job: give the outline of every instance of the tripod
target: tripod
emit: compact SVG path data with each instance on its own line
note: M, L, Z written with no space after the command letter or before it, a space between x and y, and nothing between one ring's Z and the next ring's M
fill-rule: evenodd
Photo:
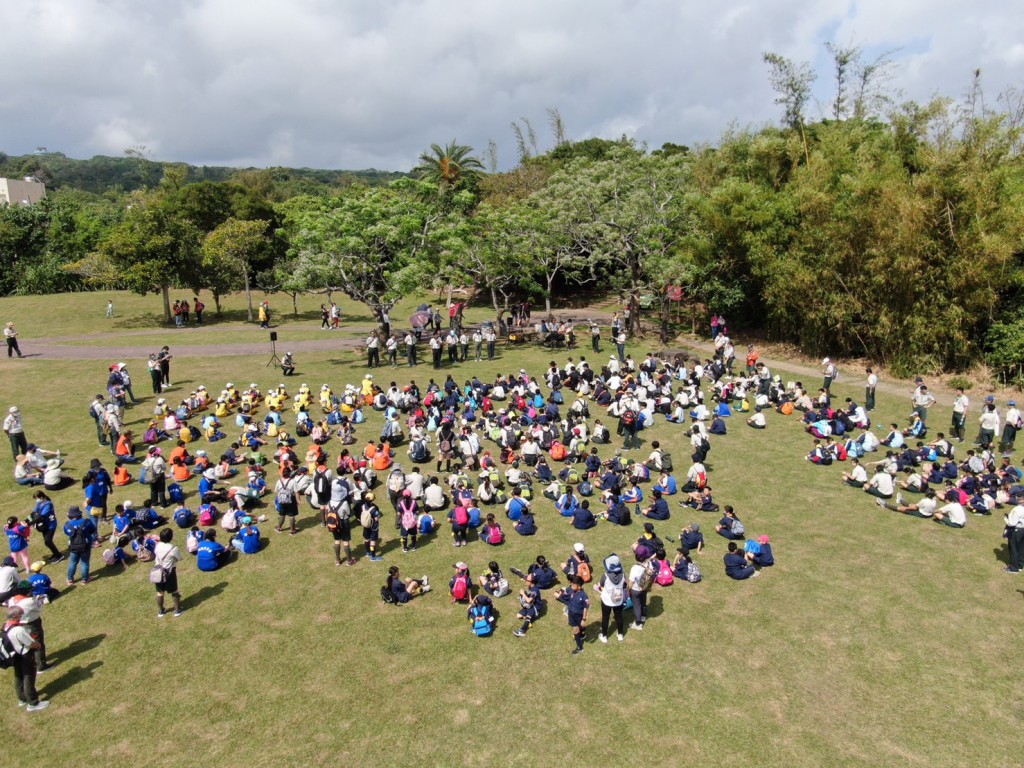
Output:
M266 367L280 367L281 361L279 357L276 352L276 340L272 339L271 341L272 349L272 354L270 359Z

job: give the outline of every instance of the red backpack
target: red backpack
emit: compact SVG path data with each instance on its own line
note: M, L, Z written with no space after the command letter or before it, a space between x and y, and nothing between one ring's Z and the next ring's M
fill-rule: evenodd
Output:
M565 459L567 451L564 445L559 441L556 440L552 442L550 449L550 455L553 460L559 461Z
M467 574L458 574L455 578L451 590L452 597L456 601L460 601L468 599L469 593L469 580Z

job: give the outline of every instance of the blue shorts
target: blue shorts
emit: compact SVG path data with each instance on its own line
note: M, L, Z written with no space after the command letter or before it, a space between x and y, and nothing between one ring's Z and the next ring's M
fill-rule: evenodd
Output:
M576 628L581 627L583 620L583 614L568 613L568 623L570 627Z

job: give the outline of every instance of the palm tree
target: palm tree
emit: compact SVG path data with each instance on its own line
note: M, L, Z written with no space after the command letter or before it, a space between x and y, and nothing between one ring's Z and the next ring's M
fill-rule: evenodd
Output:
M419 159L419 164L412 171L417 177L435 184L441 188L450 190L471 184L485 174L484 166L480 159L472 154L473 148L468 146L460 145L454 140L444 148L436 144L432 144L429 152L422 153Z

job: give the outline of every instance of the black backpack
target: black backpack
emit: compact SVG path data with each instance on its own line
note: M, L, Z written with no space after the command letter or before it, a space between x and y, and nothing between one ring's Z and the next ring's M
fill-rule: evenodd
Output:
M706 455L711 449L711 445L707 438L702 436L701 441L701 452Z
M330 495L330 482L327 476L326 472L315 473L314 480L314 490L319 500L327 499Z
M8 631L4 631L0 637L0 669L7 669L12 667L15 659L19 656L12 642L9 637Z
M671 453L667 451L663 451L661 455L661 462L663 470L671 472L673 468Z
M382 586L380 590L380 595L381 599L384 603L391 604L397 604L398 602L396 598L390 589L386 586Z
M90 545L88 541L88 537L85 530L85 521L83 520L79 525L74 528L69 538L69 551L79 553L88 551Z

